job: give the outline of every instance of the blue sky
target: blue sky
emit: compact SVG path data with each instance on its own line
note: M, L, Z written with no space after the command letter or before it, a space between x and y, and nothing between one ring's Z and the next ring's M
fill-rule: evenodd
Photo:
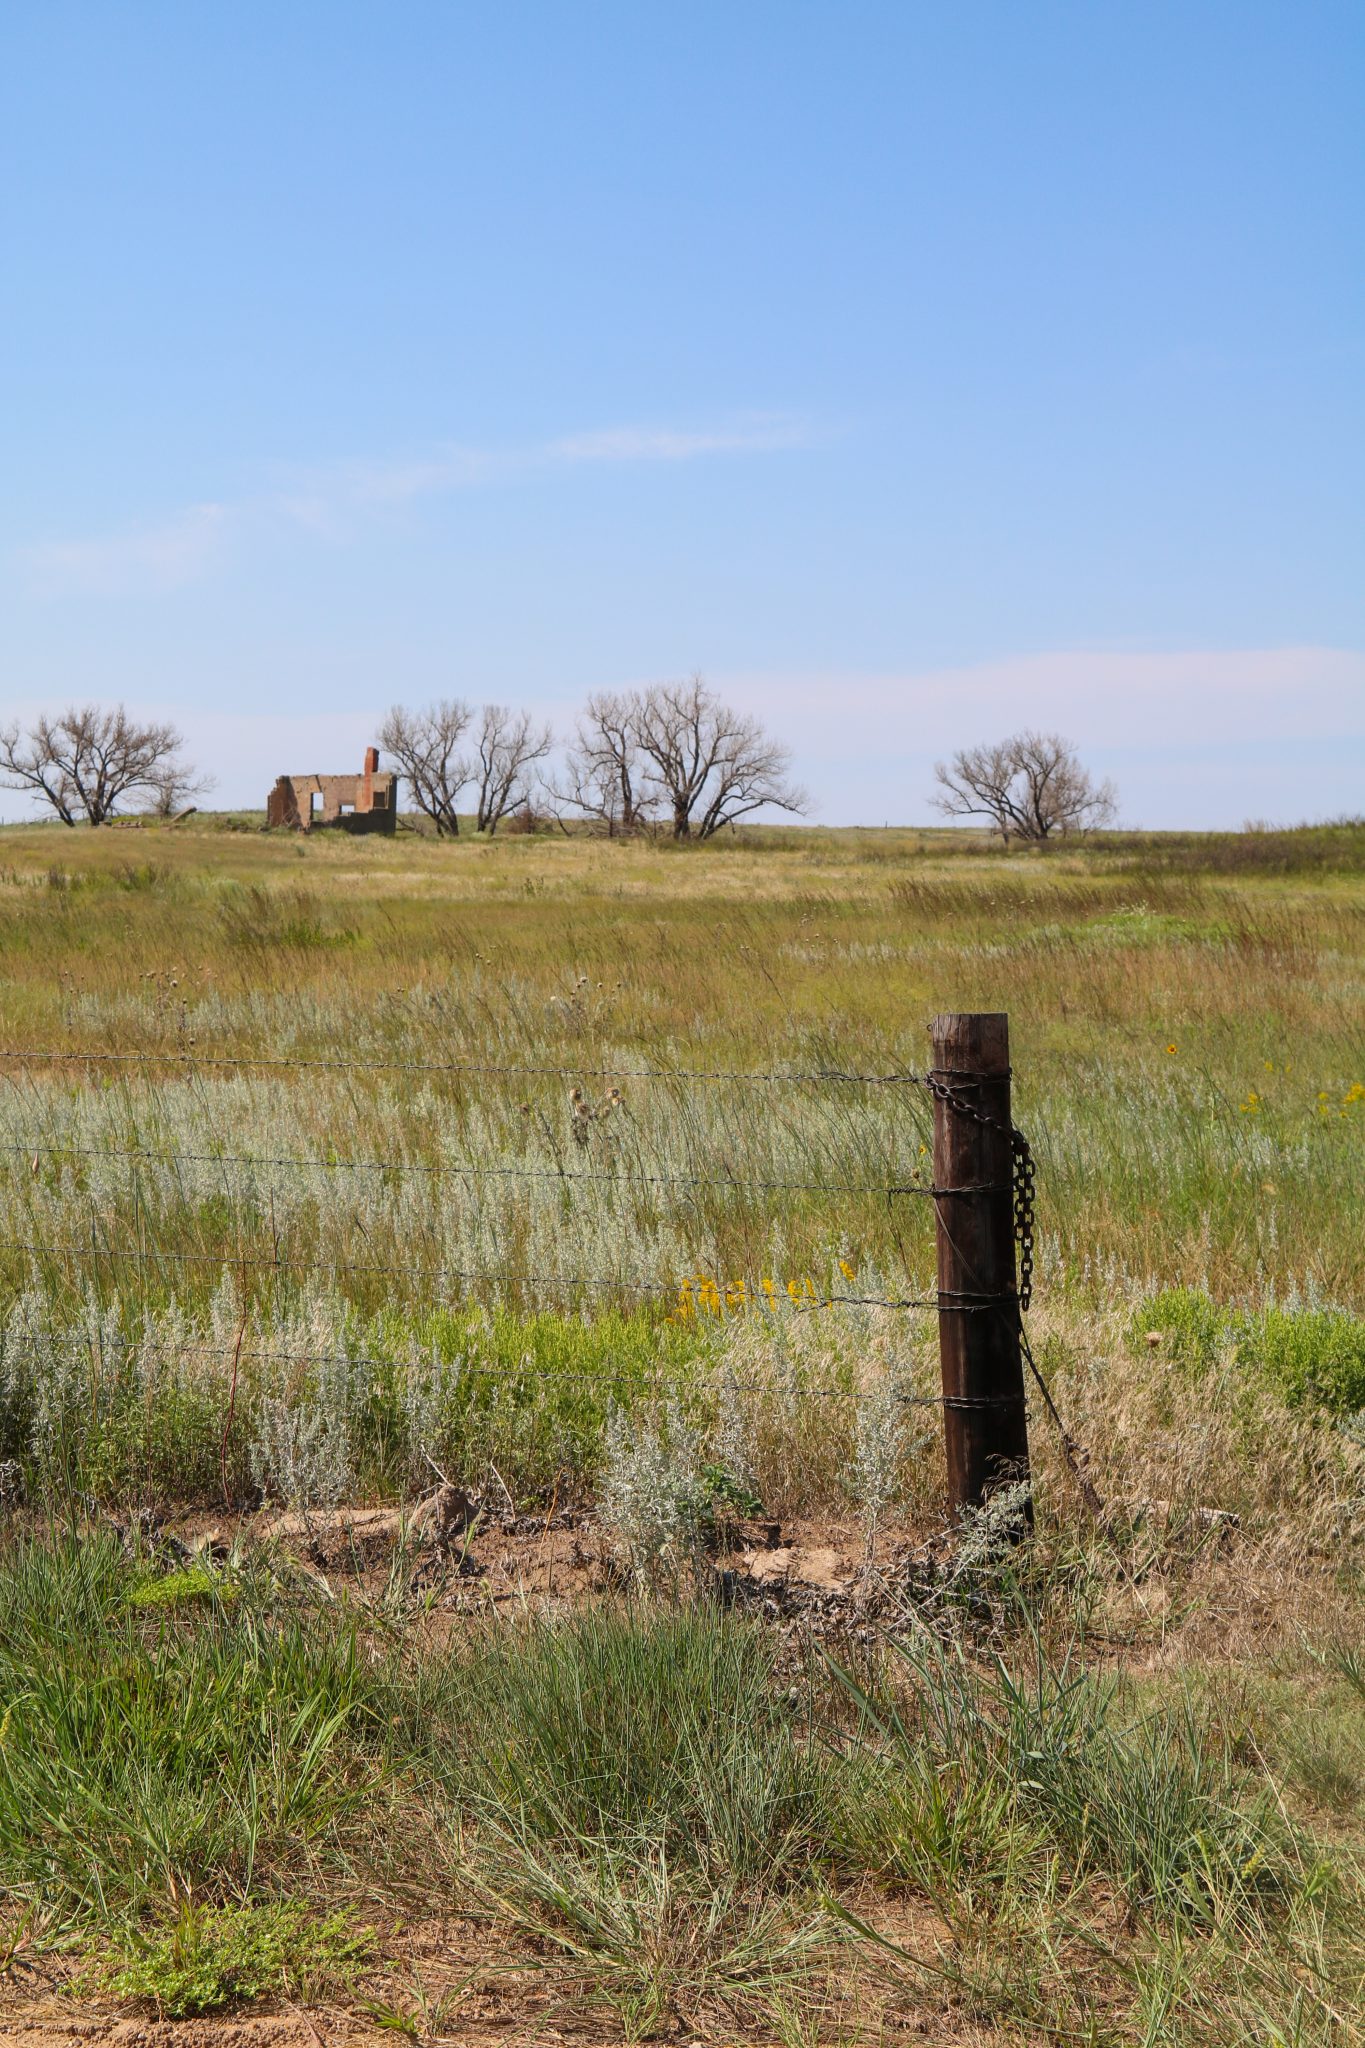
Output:
M386 705L451 693L531 704L564 726L586 690L699 671L790 739L824 822L926 820L936 754L1031 723L1061 727L1119 787L1125 818L1146 825L1231 824L1365 811L1364 7L1195 0L896 0L441 4L97 4L12 0L0 12L0 702L7 716L78 697L171 711L227 801L258 801L281 768L348 768Z

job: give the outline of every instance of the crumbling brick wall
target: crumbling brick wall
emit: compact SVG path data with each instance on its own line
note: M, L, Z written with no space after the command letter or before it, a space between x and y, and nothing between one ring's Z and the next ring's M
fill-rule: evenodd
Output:
M378 832L393 833L396 829L398 776L378 768L378 751L373 746L366 750L364 767L360 775L281 775L267 797L267 825L307 831L322 827L333 827L355 833Z

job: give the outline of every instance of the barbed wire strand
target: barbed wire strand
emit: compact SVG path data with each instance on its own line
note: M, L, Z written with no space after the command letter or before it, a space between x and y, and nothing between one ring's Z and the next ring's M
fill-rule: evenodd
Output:
M682 1374L591 1373L564 1368L465 1360L443 1360L434 1352L418 1357L389 1357L351 1352L239 1347L235 1338L218 1343L170 1344L121 1334L106 1344L101 1332L93 1331L82 1337L55 1337L43 1331L42 1344L74 1355L89 1354L107 1364L109 1351L117 1350L127 1359L144 1356L236 1358L240 1362L286 1365L341 1365L371 1370L428 1371L434 1366L447 1366L459 1375L495 1378L512 1387L519 1381L578 1384L594 1388L615 1387L650 1393L677 1391L704 1394L717 1391L754 1396L777 1393L784 1399L857 1399L861 1390L855 1387L804 1387L767 1380L740 1380L725 1372L714 1373L710 1380ZM919 1407L998 1406L998 1397L981 1398L896 1394L902 1405Z
M245 1268L355 1275L430 1284L449 1280L506 1286L529 1286L605 1295L630 1293L680 1299L688 1289L712 1291L725 1301L743 1291L744 1303L791 1300L796 1307L863 1306L894 1310L938 1310L986 1312L999 1308L1002 1297L995 1295L950 1295L941 1291L924 1296L892 1297L813 1290L809 1296L792 1295L788 1282L770 1289L749 1281L719 1281L700 1273L672 1282L645 1281L610 1275L558 1275L541 1272L504 1272L443 1266L423 1271L384 1264L325 1259L303 1259L271 1253L211 1252L0 1238L0 1251L24 1252L38 1259L125 1262L149 1265L169 1263L216 1266L226 1270Z
M571 1183L671 1186L761 1192L801 1192L932 1198L1005 1192L1007 1183L986 1183L940 1188L916 1182L862 1183L753 1179L737 1176L566 1171L555 1167L507 1167L478 1161L428 1162L395 1159L365 1160L342 1157L334 1159L207 1152L164 1152L140 1148L15 1143L0 1147L0 1152L22 1158L61 1157L103 1159L159 1165L199 1164L307 1170L414 1173L435 1177L537 1179Z
M192 1067L267 1067L289 1070L421 1073L465 1075L475 1078L553 1078L577 1082L635 1080L773 1085L811 1085L835 1083L868 1086L929 1086L929 1076L908 1068L878 1074L831 1069L753 1071L612 1067L589 1068L498 1062L294 1058L258 1053L212 1054L176 1051L121 1053L97 1050L63 1051L27 1047L0 1047L0 1060L35 1064L182 1065Z

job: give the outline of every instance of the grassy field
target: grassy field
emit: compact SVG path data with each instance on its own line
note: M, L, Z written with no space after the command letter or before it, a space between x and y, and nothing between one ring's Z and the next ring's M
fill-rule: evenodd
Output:
M491 842L264 835L247 819L206 818L173 830L0 829L0 1483L13 1527L0 1558L0 1864L15 1975L39 1950L114 1957L85 1988L189 2012L246 1993L324 1997L414 2035L472 2039L498 1970L545 2026L591 2009L605 2039L687 2028L692 2039L1339 2043L1361 2039L1365 1682L1360 1656L1365 1450L1365 827L1101 840L1039 854L947 832L756 830L702 848L516 836ZM1034 1415L1036 1538L1017 1554L978 1528L943 1565L940 1469L933 1318L875 1304L930 1291L930 1204L885 1192L927 1178L928 1104L917 1088L793 1077L923 1068L936 1010L1009 1011L1017 1114L1038 1156L1040 1257L1032 1340L1108 1513L1093 1525L1042 1413ZM339 1587L273 1550L174 1566L137 1530L181 1514L414 1499L437 1471L500 1492L524 1515L600 1509L633 1590L576 1615L458 1625L398 1554L384 1582ZM733 1504L861 1531L874 1577L901 1541L876 1622L821 1640L718 1611L708 1593L707 1530ZM448 1933L402 1976L398 1929L443 1918L481 1929L463 1977Z

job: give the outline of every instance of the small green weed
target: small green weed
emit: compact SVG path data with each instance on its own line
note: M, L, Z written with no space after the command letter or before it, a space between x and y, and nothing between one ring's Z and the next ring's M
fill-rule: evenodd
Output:
M115 1955L115 1966L106 1981L109 1989L120 1998L150 2001L167 2018L190 2017L273 1993L310 1996L322 1986L352 1985L373 1947L373 1937L340 1912L318 1919L306 1906L288 1901L211 1907L185 1901L171 1922L132 1932Z
M761 1499L744 1480L721 1463L703 1462L700 1476L712 1517L722 1517L727 1514L748 1518L760 1516L765 1512Z
M237 1597L238 1587L234 1581L213 1573L199 1565L181 1570L140 1579L130 1589L127 1596L129 1606L139 1609L168 1609L217 1600L231 1601Z

